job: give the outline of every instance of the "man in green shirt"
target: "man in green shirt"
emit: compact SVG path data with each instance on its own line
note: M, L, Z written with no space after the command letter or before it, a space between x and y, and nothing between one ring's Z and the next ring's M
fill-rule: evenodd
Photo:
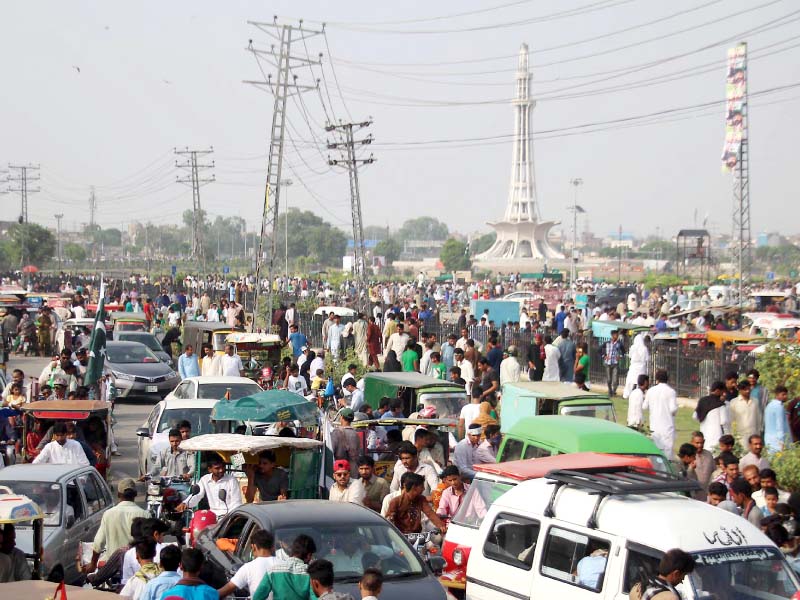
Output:
M419 371L419 356L415 349L416 341L412 338L407 342L406 349L401 356L401 361L403 372L414 372Z
M436 379L447 381L447 368L445 364L441 361L441 354L438 352L432 352L430 357L431 361L432 374Z
M309 535L301 534L292 542L291 555L286 560L277 562L270 571L266 573L252 596L252 600L266 600L272 592L274 599L287 600L316 600L307 571L307 566L316 551L316 546L314 541Z

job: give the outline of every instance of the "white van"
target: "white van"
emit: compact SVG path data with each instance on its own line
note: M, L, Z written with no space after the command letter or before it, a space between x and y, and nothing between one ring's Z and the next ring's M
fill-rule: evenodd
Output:
M480 528L480 545L474 548L467 566L467 600L546 599L628 599L631 588L644 577L654 577L661 555L674 547L693 554L697 566L678 588L686 600L770 599L791 598L800 590L798 580L779 549L759 530L739 516L671 492L693 489L696 482L681 481L673 475L632 471L612 473L553 471L544 478L520 483L493 503Z

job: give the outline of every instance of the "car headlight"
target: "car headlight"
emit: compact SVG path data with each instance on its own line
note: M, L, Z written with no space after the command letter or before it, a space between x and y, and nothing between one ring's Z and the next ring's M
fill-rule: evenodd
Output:
M462 566L464 559L463 551L460 549L454 549L452 556L453 563L458 566Z
M130 381L134 381L135 377L132 375L124 373L113 371L112 370L112 375L117 379L127 380Z

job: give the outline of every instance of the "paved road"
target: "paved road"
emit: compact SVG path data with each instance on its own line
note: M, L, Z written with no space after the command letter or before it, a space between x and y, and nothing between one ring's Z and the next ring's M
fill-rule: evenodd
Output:
M112 489L121 478L128 476L138 478L137 455L137 439L134 432L146 418L153 406L153 402L146 400L123 400L116 403L114 412L117 423L114 429L118 446L121 455L112 457L111 482ZM27 379L31 376L38 377L48 361L43 358L29 358L12 356L10 363L7 367L9 378L12 370L16 368L22 369Z

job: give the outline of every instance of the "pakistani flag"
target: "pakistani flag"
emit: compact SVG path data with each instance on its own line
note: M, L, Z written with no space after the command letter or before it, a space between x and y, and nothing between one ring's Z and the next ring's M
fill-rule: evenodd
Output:
M89 359L84 379L84 385L89 386L95 385L99 380L103 373L104 362L106 355L106 339L104 301L103 295L105 291L101 289L99 302L89 345Z

